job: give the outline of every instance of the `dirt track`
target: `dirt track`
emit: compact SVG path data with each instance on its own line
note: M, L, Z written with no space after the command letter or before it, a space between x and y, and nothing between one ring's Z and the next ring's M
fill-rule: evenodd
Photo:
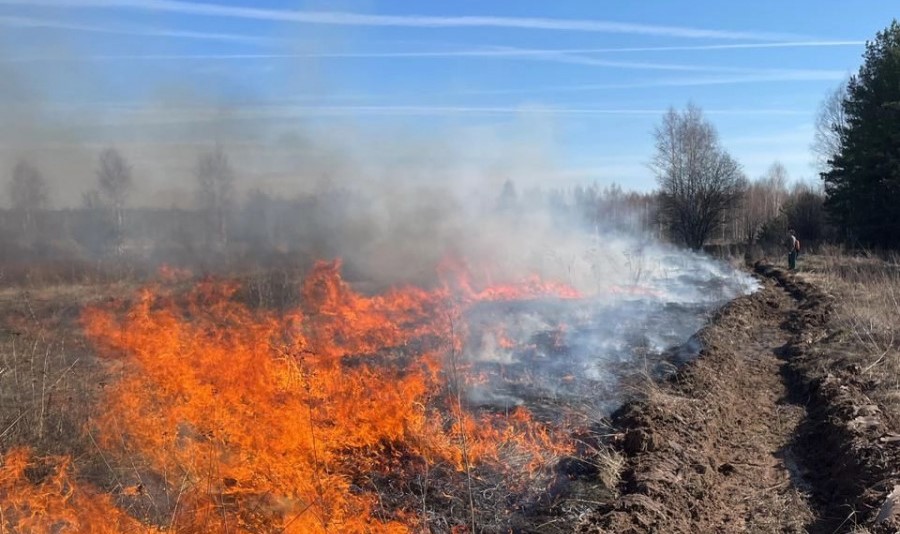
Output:
M881 450L879 466L859 459L858 436L845 432L850 421L840 421L841 404L854 403L853 416L866 401L854 397L852 383L835 381L833 376L817 377L806 353L825 336L829 302L824 297L781 272L768 271L761 291L728 304L700 334L704 347L700 357L649 394L646 400L629 404L614 415L614 424L621 430L618 446L629 458L616 501L600 507L581 523L579 532L847 532L871 522L885 493L871 490L874 483L888 488L891 452ZM880 522L875 531L893 532L891 522ZM832 385L844 396L827 397Z

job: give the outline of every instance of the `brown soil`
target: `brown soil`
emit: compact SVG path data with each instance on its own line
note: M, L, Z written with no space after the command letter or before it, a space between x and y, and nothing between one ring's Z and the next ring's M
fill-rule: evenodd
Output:
M884 440L886 432L877 407L860 395L851 376L838 376L816 365L814 354L828 345L828 319L832 303L826 295L781 270L758 265L764 287L758 293L730 302L699 335L704 347L700 356L669 380L650 390L645 399L627 404L614 415L614 423L620 431L615 444L628 458L617 499L594 510L579 526L579 532L862 532L896 532L896 524L883 502L898 480L899 446Z

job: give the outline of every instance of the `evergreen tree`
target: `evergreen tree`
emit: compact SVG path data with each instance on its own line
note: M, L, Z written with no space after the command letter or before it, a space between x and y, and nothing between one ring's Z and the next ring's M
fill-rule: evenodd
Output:
M849 231L853 239L864 245L891 248L900 248L900 24L895 19L889 28L876 34L875 40L867 43L864 64L848 84L846 97L843 102L846 124L832 126L841 135L839 152L828 162L828 170L822 173L827 196L826 207L836 222Z

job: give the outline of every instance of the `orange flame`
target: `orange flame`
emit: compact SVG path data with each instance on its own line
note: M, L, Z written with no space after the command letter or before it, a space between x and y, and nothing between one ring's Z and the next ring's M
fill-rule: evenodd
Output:
M89 309L83 316L86 333L105 357L119 361L119 378L109 392L95 421L100 446L131 460L137 457L171 486L167 491L179 495L166 527L177 532L205 532L226 528L234 532L256 532L263 528L283 532L403 532L423 526L413 510L375 508L379 498L370 478L390 475L400 468L411 475L429 465L445 464L461 471L480 464L497 472L536 471L573 447L520 407L508 416L473 414L464 409L459 390L465 368L457 361L465 334L460 309L453 304L448 287L432 291L404 287L372 298L354 292L339 276L340 262L318 263L302 285L302 308L285 314L253 309L239 301L234 283L202 281L185 296L157 287L144 290L133 304ZM550 290L566 296L568 290L531 280L522 285L467 292L466 299L479 300L543 294Z
M489 275L484 276L488 282L484 288L476 290L471 271L464 262L446 258L437 269L444 279L445 287L459 295L466 301L486 301L521 300L550 297L568 299L582 298L581 293L572 286L562 283L542 280L538 275L527 276L515 283L493 284Z
M115 534L123 532L138 532L157 533L157 529L143 526L115 507L110 496L101 494L90 488L75 483L71 477L71 459L64 457L35 458L29 449L15 448L4 454L0 468L0 531L42 534L60 532L76 532L88 534Z
M160 280L167 282L173 282L186 280L191 278L193 273L187 269L175 267L167 264L161 264L157 270L157 274Z

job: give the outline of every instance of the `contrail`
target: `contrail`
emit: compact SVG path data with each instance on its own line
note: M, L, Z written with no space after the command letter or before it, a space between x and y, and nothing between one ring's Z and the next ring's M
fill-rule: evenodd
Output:
M705 50L761 48L810 47L828 47L864 45L865 41L827 41L821 42L759 43L732 45L722 45L674 47L620 48L531 49L503 47L492 47L439 51L336 52L284 53L257 53L173 54L110 55L83 56L83 60L110 60L130 59L164 60L217 59L230 60L325 58L348 59L465 58L491 58L546 57L561 54L577 54L660 51ZM50 22L20 23L16 22L14 25L58 28L124 34L131 34L130 30L105 29L101 28ZM171 33L213 39L218 38L240 40L254 40L254 37L229 34L214 34L187 32L168 32L164 30L152 30L141 34L167 36ZM20 61L36 60L76 60L80 58L45 56L35 56L28 58L21 58ZM6 24L9 17L0 17L0 24Z
M75 56L37 56L0 58L0 62L20 63L41 62L169 61L232 61L308 59L399 59L463 57L494 59L510 59L552 62L587 66L626 69L745 74L772 76L787 74L793 76L810 73L818 79L832 79L836 77L835 71L818 71L786 69L754 69L726 66L624 61L592 57L571 53L574 49L555 50L549 49L526 49L504 48L505 49L467 50L444 52L370 52L256 53L156 54L95 55Z
M208 40L251 43L263 44L272 42L273 40L263 37L236 34L170 30L165 29L114 27L70 23L53 20L29 17L11 16L0 16L0 25L22 28L44 28L118 35L170 38L180 38L200 40Z
M825 47L862 46L865 40L819 40L815 41L798 41L739 43L704 45L683 45L648 47L620 47L552 49L529 49L498 46L483 46L464 49L437 51L361 52L314 53L298 55L276 54L230 54L197 56L191 55L101 56L97 58L122 59L264 59L298 57L321 58L408 58L507 57L567 54L619 53L748 49ZM24 28L46 28L100 33L170 38L170 37L206 40L215 40L254 43L274 43L279 41L265 37L241 34L182 31L164 29L117 27L78 24L42 18L11 16L0 16L0 25ZM14 3L14 0L0 0L0 5ZM72 58L44 58L48 60Z
M669 71L737 73L760 72L760 70L726 66L677 64L669 63L622 61L597 58L548 50L507 50L503 53L494 53L489 51L458 54L454 55L410 52L406 53L310 53L288 54L277 53L247 54L147 54L60 56L36 56L0 58L0 62L22 63L35 62L95 62L118 61L209 61L278 60L299 59L399 59L461 57L540 61L598 67L641 70L664 70Z
M560 19L536 17L467 16L383 15L327 11L285 10L169 0L0 0L0 5L49 6L59 8L114 8L158 12L169 12L193 15L311 24L350 26L377 26L427 28L487 27L518 29L650 35L682 38L766 41L781 41L797 37L767 32L742 31L654 25L598 20Z
M866 40L815 40L813 41L794 41L720 44L706 45L683 45L648 47L592 48L570 49L559 50L559 52L574 53L619 53L648 52L685 51L695 51L741 49L784 48L827 47L862 46L866 44Z
M454 94L477 95L502 95L583 92L607 90L661 87L683 87L713 85L733 85L793 81L838 81L846 79L848 75L846 71L830 70L794 70L787 69L776 71L764 71L742 75L693 77L687 78L671 78L651 80L630 83L586 84L562 86L551 86L528 88L492 89L459 91Z

